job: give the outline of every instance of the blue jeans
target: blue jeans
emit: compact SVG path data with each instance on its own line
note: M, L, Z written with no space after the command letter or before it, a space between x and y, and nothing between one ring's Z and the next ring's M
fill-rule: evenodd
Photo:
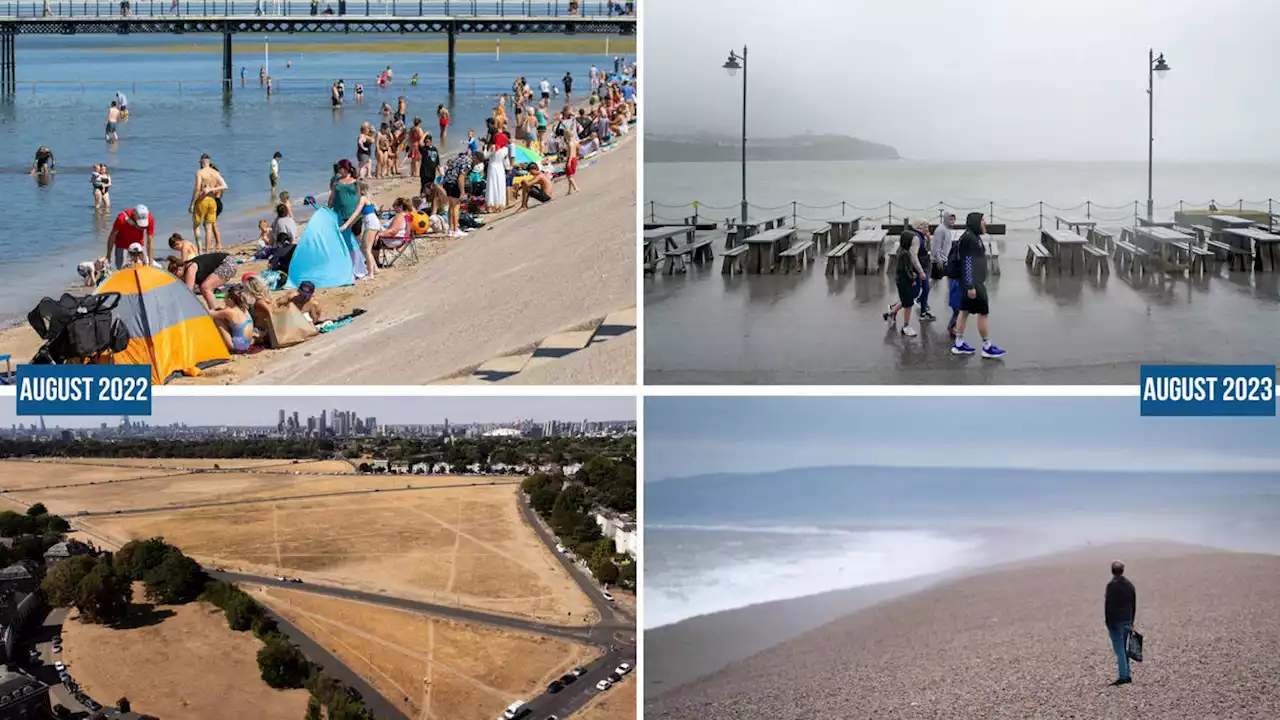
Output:
M1117 660L1118 668L1118 679L1125 680L1131 679L1129 661L1126 648L1128 637L1132 629L1132 621L1123 621L1107 626Z
M928 300L930 291L930 281L927 276L923 278L919 278L915 281L916 287L915 293L922 313L929 310Z

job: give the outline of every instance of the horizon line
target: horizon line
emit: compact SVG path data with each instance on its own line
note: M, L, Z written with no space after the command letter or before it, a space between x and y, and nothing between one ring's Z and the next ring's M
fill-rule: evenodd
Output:
M1228 469L1131 469L1127 468L1105 469L1089 468L1069 469L1016 466L967 466L959 467L935 465L824 464L826 465L808 465L757 471L717 471L647 479L643 482L665 482L673 480L684 480L708 477L717 475L738 476L764 475L788 472L812 470L871 469L907 470L999 470L1056 473L1120 473L1124 474L1155 473L1180 475L1209 473L1222 474L1280 473L1280 469L1270 470Z

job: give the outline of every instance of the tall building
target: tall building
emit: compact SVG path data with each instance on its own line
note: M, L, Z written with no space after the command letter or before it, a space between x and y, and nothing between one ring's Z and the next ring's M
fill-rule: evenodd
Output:
M322 410L320 414L318 425L318 430L321 434L325 433L327 428L326 417L326 411Z

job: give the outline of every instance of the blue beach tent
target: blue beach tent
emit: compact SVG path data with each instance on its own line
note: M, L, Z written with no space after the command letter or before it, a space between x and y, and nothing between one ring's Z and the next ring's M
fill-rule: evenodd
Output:
M352 285L355 281L355 272L347 239L339 229L340 224L335 213L331 209L322 207L317 209L306 224L289 264L287 286L295 290L300 282L310 280L317 289Z

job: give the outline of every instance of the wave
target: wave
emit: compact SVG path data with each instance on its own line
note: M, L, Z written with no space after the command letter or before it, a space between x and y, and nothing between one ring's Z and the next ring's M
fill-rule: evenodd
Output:
M697 573L674 572L645 577L645 628L651 629L701 615L768 602L790 599L836 590L909 579L960 568L974 561L982 540L922 530L888 530L860 531L788 526L705 526L652 526L663 529L681 529L714 532L746 532L822 536L823 540L801 550L780 551L745 559L738 558ZM715 554L721 546L712 543L703 551Z

